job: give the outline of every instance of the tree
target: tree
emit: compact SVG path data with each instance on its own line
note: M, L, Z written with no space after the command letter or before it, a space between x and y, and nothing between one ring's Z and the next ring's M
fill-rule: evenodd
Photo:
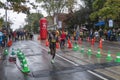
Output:
M31 26L27 24L26 26L25 24L24 28L23 26L24 30L29 31L31 30Z
M4 5L0 0L0 7L1 9Z
M84 14L82 14L86 17L84 18L83 19L84 22L81 24L85 24L89 29L93 27L94 23L92 20L91 22L90 15L93 11L94 13L93 6L92 8L93 4L92 6L93 2L97 1L95 0L82 0L84 4L85 5L81 5L85 8L81 8L81 13L83 9ZM102 0L100 1L105 1L103 0ZM81 17L83 17L82 15Z
M94 19L97 17L102 17L104 19L108 18L106 19L110 18L115 19L118 19L120 16L120 1L118 0L103 0L105 1L101 0L96 0L93 4L93 8L95 12L91 13L91 17L90 15L91 19L95 20Z
M7 0L7 3L4 3L0 1L0 8L3 8L15 11L19 13L20 12L22 12L28 14L29 13L29 9L31 8L27 7L25 3L29 1L25 0ZM9 4L8 5L8 3L9 3Z
M104 20L105 20L106 23L109 19L115 20L114 21L116 26L119 26L120 22L119 24L120 20L120 0L97 0L93 3L93 7L94 11L93 14L92 12L90 16L91 20L95 20L98 19L99 21L99 17Z
M75 2L75 0L35 0L40 3L41 2L45 3L41 6L47 11L47 12L49 16L55 15L55 14L59 13L63 13L66 8L68 8L68 10L73 11L71 10L75 7L73 6Z
M39 32L38 27L39 29L39 21L41 17L42 19L43 15L42 14L36 13L32 13L28 15L27 16L26 21L28 24L29 25L25 27L30 27L25 29L28 29L29 31L33 30L35 32Z
M81 7L81 9L71 14L69 14L67 15L67 19L65 20L66 24L68 24L69 27L67 28L73 30L75 28L76 29L78 24L80 27L81 25L87 23L85 22L89 20L89 12L88 8L84 7ZM88 26L87 28L89 28Z
M2 28L4 20L2 19L4 18L0 18L0 30Z
M53 20L53 16L55 20L56 18L56 22L54 19L54 24L57 25L58 24L58 20L60 19L58 19L60 14L66 12L67 10L65 9L68 9L69 14L71 12L73 12L74 6L73 5L75 4L76 0L35 0L40 3L43 2L42 8L43 7L45 9L48 14L48 17L49 15L51 19L49 20Z

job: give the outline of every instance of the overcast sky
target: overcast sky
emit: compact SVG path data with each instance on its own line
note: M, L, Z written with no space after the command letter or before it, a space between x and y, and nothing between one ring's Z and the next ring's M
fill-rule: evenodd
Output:
M17 29L21 26L22 28L26 23L25 22L26 14L14 12L12 10L8 10L7 12L7 16L8 20L12 22L13 24L12 23L11 27L13 30ZM44 16L45 18L47 16L47 12L46 14L45 10L43 10L43 9L39 7L37 10L34 10L32 8L30 12L37 12L38 9L39 11L40 9L40 11ZM5 10L4 9L0 9L0 16L4 16L4 20L5 18ZM35 0L29 0L31 4L32 3L35 3ZM77 0L78 4L79 5L80 3L81 5L80 0ZM5 0L0 0L0 1L5 2L7 1ZM80 7L78 6L76 6L76 10L77 9ZM26 4L30 7L32 7L28 4Z
M22 28L26 23L25 22L26 14L22 13L13 12L12 10L8 10L7 12L7 16L8 20L12 22L13 24L12 23L11 27L13 30L17 29L21 26ZM5 18L5 10L4 9L0 9L0 17L3 16L4 16L4 20ZM45 16L47 16L47 13L41 8L39 9L41 13ZM37 10L29 10L32 12L37 12ZM30 0L31 3L36 1L34 0ZM0 1L5 2L7 1L5 0L0 0ZM26 4L30 7L32 7L28 4Z

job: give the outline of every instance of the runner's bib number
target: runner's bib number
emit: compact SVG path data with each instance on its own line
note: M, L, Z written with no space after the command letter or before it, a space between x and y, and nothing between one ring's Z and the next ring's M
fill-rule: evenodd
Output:
M56 42L56 40L54 39L52 39L52 42Z

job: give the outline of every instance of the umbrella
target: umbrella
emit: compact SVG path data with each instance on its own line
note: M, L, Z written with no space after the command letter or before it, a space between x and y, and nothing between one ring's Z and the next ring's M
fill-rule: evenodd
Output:
M105 25L105 22L103 21L101 21L97 23L96 22L95 26L101 26Z
M86 28L81 28L84 30L89 30Z

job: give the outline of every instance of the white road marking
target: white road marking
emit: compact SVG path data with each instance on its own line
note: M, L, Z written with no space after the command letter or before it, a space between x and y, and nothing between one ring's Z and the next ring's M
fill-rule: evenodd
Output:
M94 72L90 70L88 70L86 71L94 75L95 76L100 78L104 80L108 80L108 79ZM80 66L74 62L71 61L57 54L55 55L70 63L76 66ZM49 49L45 48L43 49L47 50ZM43 47L42 46L42 48L43 48Z
M70 63L76 66L80 66L78 64L74 63L74 62L67 59L57 54L55 55L57 56Z
M96 76L104 80L108 80L108 79L94 72L90 70L88 70L86 71L94 75L95 76Z

